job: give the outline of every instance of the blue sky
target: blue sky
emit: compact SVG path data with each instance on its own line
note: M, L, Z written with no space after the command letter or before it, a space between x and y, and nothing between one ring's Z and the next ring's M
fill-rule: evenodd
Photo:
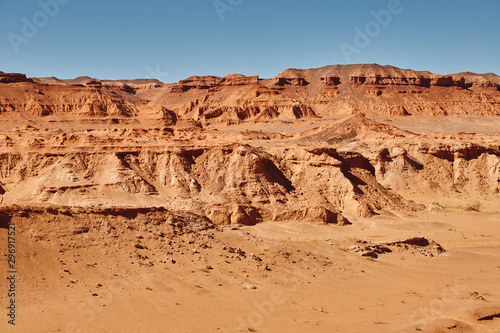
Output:
M331 64L368 63L390 64L399 67L443 73L453 73L468 70L479 73L492 72L500 74L500 0L473 1L455 0L302 0L148 0L140 1L118 0L68 0L14 1L0 0L0 71L25 73L29 76L55 76L61 78L71 78L84 75L106 79L126 79L156 77L165 82L174 82L192 75L225 75L231 73L271 77L288 68L313 68ZM378 22L372 12L381 14Z

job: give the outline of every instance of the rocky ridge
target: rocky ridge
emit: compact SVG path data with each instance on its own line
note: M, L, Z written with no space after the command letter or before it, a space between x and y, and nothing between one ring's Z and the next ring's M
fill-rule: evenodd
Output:
M330 125L294 135L273 135L262 133L233 134L193 127L182 128L178 126L145 129L79 130L61 134L59 130L40 130L31 126L25 126L3 136L0 157L0 196L4 205L60 205L86 207L109 206L163 207L198 213L218 225L252 225L265 221L305 221L313 223L347 225L350 217L370 217L387 211L408 214L424 209L424 205L412 201L416 196L431 192L438 196L456 196L466 204L468 196L478 196L495 203L500 197L500 147L495 143L453 141L451 134L446 145L430 136L401 130L357 114Z
M232 74L224 77L208 76L194 76L173 84L165 84L155 80L100 80L88 77L81 77L71 80L61 80L53 77L30 79L21 74L0 74L0 113L26 113L37 116L66 115L76 116L80 119L107 118L111 117L142 121L149 118L158 119L158 110L165 109L173 113L180 119L191 119L207 124L216 123L233 124L247 121L264 122L274 119L312 119L320 117L337 117L360 113L371 115L402 116L417 115L437 116L464 115L494 116L500 114L500 77L491 73L481 75L467 72L457 74L441 75L372 64L359 65L337 65L305 70L289 69L270 79Z

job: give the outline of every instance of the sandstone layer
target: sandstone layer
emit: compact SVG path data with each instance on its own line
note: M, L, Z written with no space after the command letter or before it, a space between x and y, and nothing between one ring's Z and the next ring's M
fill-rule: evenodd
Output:
M159 119L172 112L180 118L200 121L205 124L216 123L232 124L247 121L265 122L274 119L312 119L320 117L345 116L357 113L392 116L427 115L434 116L463 115L500 116L500 77L494 74L483 74L465 73L442 75L401 69L390 66L372 65L339 65L307 70L289 69L271 79L234 74L223 77L207 76L202 77L194 76L174 84L165 84L155 80L129 80L113 81L82 77L71 80L61 80L53 77L29 79L24 75L0 73L0 113L25 113L38 116L61 116L66 115L80 119L113 118L131 120Z
M22 321L24 331L100 332L133 331L212 332L306 332L397 332L420 331L495 332L500 306L499 272L500 142L500 78L493 74L465 73L442 75L375 65L347 65L307 70L289 69L271 79L239 75L191 77L171 85L154 80L103 80L87 77L65 80L53 77L29 78L22 74L0 74L0 241L6 245L9 223L17 226L22 291L19 297L22 310L34 321Z

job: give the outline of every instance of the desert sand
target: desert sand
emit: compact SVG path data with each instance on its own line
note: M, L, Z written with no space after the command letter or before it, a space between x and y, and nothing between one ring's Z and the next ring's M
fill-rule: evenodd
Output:
M500 77L490 74L463 73L444 75L373 65L347 65L307 70L289 69L270 80L234 74L223 77L192 77L172 85L153 80L108 81L85 77L69 80L0 73L0 234L2 275L8 276L8 225L16 226L16 326L8 325L9 280L1 278L0 304L4 310L0 326L2 332L500 332Z

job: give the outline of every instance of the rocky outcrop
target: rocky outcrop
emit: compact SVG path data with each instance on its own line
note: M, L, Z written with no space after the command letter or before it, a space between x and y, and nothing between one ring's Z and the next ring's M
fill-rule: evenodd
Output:
M120 237L122 242L131 239L136 248L146 248L147 239L142 241L133 235L134 231L147 229L148 233L158 238L173 237L212 229L216 227L205 217L196 214L166 209L162 207L132 207L122 206L102 208L94 208L74 206L17 205L0 206L0 228L7 228L6 222L12 221L23 228L23 233L29 237L38 241L58 237L65 237L75 235L87 236L96 233L112 238ZM39 222L49 221L55 226L51 233L47 233ZM88 239L81 246L92 246Z
M350 222L344 218L343 213L353 216L389 209L420 209L416 205L385 189L377 182L373 168L365 158L358 154L338 153L334 150L279 149L271 153L260 148L236 144L223 147L161 151L154 151L51 154L40 154L34 153L24 156L8 154L1 156L0 162L1 168L0 180L17 184L3 195L5 203L92 206L98 203L106 206L129 205L145 202L155 205L160 203L168 209L183 209L187 211L201 211L215 223L223 225L252 225L265 220L272 221L301 220L322 224L346 225Z
M0 72L0 83L9 83L28 82L33 82L33 80L28 78L27 78L25 74L15 73L5 73L1 71Z
M336 76L328 76L326 77L322 77L321 80L326 86L337 86L341 84L341 80L340 77Z
M469 196L487 197L496 196L500 193L500 150L496 147L488 147L472 144L441 145L437 144L423 143L419 145L411 145L388 149L383 149L378 153L377 160L372 162L375 166L377 178L382 184L390 184L391 188L402 194L411 192L419 194L430 193L436 197L444 195L462 197L466 202Z
M204 90L227 86L237 86L256 85L260 82L258 76L252 76L248 77L241 75L237 74L234 74L223 77L207 76L200 77L198 76L193 76L187 79L179 81L177 84L173 85L171 89L171 93L183 93L188 91L192 89Z
M361 140L367 137L375 135L379 138L410 137L417 136L417 134L408 131L404 131L394 126L384 124L368 119L364 114L356 114L334 124L324 127L314 129L303 133L302 138L298 141L303 142L324 142L330 144L355 140Z
M429 240L423 237L415 237L400 241L375 244L365 241L357 241L358 245L354 245L349 248L350 252L356 253L362 256L376 259L380 255L397 251L402 251L409 252L413 254L418 254L431 257L437 256L445 251L441 245L432 240Z
M364 84L371 85L406 85L422 87L431 87L432 78L430 77L419 76L419 77L394 76L372 75L368 76L366 75L359 74L350 76L350 83L355 86L364 85Z
M348 65L344 66L330 66L309 70L289 69L272 79L259 80L257 85L248 86L244 89L233 90L219 86L215 88L204 80L199 79L185 83L193 84L209 90L193 103L217 110L210 114L211 122L227 122L229 118L237 122L241 120L233 116L224 116L226 111L231 112L231 107L258 107L263 110L262 103L267 108L275 106L281 107L299 103L309 108L318 116L333 116L339 114L343 115L362 112L370 115L379 114L390 116L429 115L436 116L459 115L500 115L500 95L497 89L500 79L492 74L487 78L474 74L439 75L426 72L404 70L389 66L367 65ZM283 112L279 112L263 117L247 118L243 120L261 121L277 116ZM182 108L180 113L198 117L199 113L190 113L196 107L188 109ZM190 90L190 86L185 86L182 91ZM212 77L210 81L214 82L218 79ZM169 101L166 95L164 100ZM201 98L204 102L198 103Z
M302 209L278 211L274 213L273 221L306 221L310 223L318 224L322 225L331 224L342 226L350 225L351 224L339 211L335 210L332 211L324 206L312 206L307 208Z
M193 76L174 84L166 84L153 80L138 80L104 81L89 77L81 77L71 80L59 80L55 78L40 78L33 81L20 74L0 74L0 81L4 83L0 90L0 113L19 112L41 117L65 114L84 119L113 117L118 118L131 118L142 121L161 107L176 114L178 119L189 119L209 124L218 123L265 122L276 118L291 119L344 116L356 113L397 117L415 115L439 116L462 115L492 116L500 115L500 77L493 74L464 73L445 75L400 69L394 66L364 65L338 65L306 70L289 69L271 79L261 79L257 76L248 76L233 74L222 77L210 76Z
M300 86L306 86L310 83L303 78L293 78L277 77L279 78L275 78L275 83L273 83L277 86L293 85Z
M274 103L260 102L254 104L246 103L242 105L235 106L217 105L217 103L212 103L210 99L203 98L203 102L199 100L195 103L191 103L183 109L182 114L189 114L193 119L208 122L224 122L233 124L245 121L264 121L277 118L300 119L316 118L318 117L312 108L306 105L296 103L288 105L278 104Z
M357 75L350 76L350 83L356 86L363 85L393 85L397 86L400 85L407 86L426 87L428 88L432 86L447 87L457 87L465 89L472 87L474 83L466 82L464 77L454 78L451 76L442 76L430 74L427 76L412 77L402 76L384 76L379 74L369 76Z
M500 193L500 153L498 146L475 143L446 143L430 139L424 134L417 134L379 123L362 115L354 115L329 126L310 130L294 136L253 132L231 134L202 129L200 123L178 121L168 109L158 109L157 114L163 114L165 123L177 121L176 126L152 128L116 128L107 130L62 132L42 129L27 125L15 128L4 137L0 159L0 193L2 204L44 205L93 207L97 205L112 207L120 205L141 207L155 206L192 212L205 216L217 225L251 225L266 221L305 221L313 223L345 225L349 223L345 216L370 217L383 212L410 213L425 208L410 199L429 195L461 198L465 200L471 196L496 201ZM232 137L229 141L212 144L207 138ZM273 146L267 143L271 138L279 143Z
M54 115L70 115L76 120L90 118L119 117L132 118L140 116L146 119L148 114L154 113L155 109L161 108L148 105L135 96L135 90L124 84L104 84L100 81L95 80L79 86L63 84L51 85L45 85L29 82L22 86L12 86L6 89L0 88L0 113L22 113L42 117Z

